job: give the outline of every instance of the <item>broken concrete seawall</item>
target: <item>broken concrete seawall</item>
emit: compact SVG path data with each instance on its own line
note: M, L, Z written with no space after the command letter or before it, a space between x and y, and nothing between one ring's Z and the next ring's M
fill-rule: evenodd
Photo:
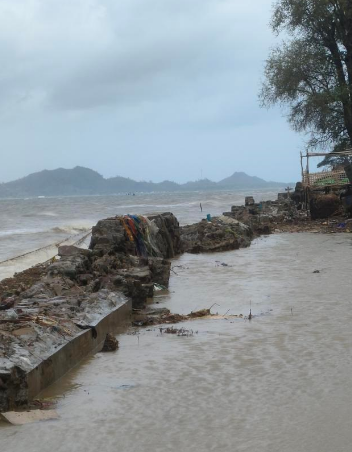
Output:
M70 370L76 366L85 358L91 354L101 351L104 344L107 332L117 333L126 326L130 325L132 305L130 300L121 301L121 305L117 307L99 321L91 323L92 328L81 332L66 344L64 345L27 374L27 380L28 392L27 396L28 400L32 400L44 389L60 378Z
M60 247L57 258L0 282L0 412L25 406L41 391L61 377L88 355L102 349L107 333L116 332L118 328L131 324L132 307L144 306L148 297L152 297L155 283L168 286L170 271L170 263L167 259L180 253L179 223L171 213L147 217L135 216L117 217L99 221L93 229L89 251L71 246Z
M116 332L119 327L130 323L132 308L141 308L145 306L147 299L153 296L155 283L168 287L170 272L170 259L184 252L193 252L235 249L241 246L249 246L252 234L249 228L234 220L214 218L210 223L200 222L190 230L183 230L172 212L146 217L131 215L100 220L92 231L92 237L89 249L85 250L71 246L59 248L58 258L30 269L0 283L0 411L19 408L28 404L38 393L61 377L89 354L101 350L107 333Z

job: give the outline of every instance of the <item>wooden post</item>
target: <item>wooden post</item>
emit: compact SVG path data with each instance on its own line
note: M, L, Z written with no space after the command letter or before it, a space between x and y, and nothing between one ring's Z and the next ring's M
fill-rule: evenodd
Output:
M309 155L308 150L306 156L307 160L306 169L307 175L308 185L310 188L310 183L309 168Z

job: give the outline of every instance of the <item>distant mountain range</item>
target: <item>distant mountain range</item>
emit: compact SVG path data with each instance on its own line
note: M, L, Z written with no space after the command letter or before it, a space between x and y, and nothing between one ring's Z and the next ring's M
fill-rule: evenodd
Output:
M218 182L213 182L207 179L181 184L166 180L160 183L146 182L138 182L131 179L118 176L106 179L97 172L87 168L78 166L72 169L65 169L61 168L53 170L46 170L32 174L20 179L6 183L0 184L0 198L51 196L96 195L126 193L149 192L191 191L208 190L223 190L269 188L278 188L283 189L288 183L268 182L260 178L250 176L243 172L235 172L233 175Z

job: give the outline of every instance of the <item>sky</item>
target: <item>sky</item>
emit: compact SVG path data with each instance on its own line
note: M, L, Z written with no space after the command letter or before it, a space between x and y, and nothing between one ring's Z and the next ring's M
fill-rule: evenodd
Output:
M300 178L299 150L304 150L306 137L292 131L285 118L285 112L277 108L268 110L260 108L258 99L265 62L271 47L279 43L269 26L273 0L257 0L253 2L238 0L0 0L0 181L10 181L44 169L69 168L79 165L94 169L105 177L121 176L158 182L167 179L181 183L206 177L217 182L238 170L273 181L294 181Z

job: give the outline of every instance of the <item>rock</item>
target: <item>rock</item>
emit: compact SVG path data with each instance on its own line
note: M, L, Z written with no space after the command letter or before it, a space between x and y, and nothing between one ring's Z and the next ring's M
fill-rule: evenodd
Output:
M117 274L126 280L130 279L137 280L138 280L144 283L148 283L151 282L151 276L150 272L149 267L145 266L147 267L138 267L130 269L123 269L118 271Z
M62 257L60 260L56 261L49 266L47 270L48 275L52 276L57 275L67 276L72 279L76 279L79 274L86 273L90 266L90 262L87 256L79 254L78 255L74 255Z
M165 259L159 258L150 258L148 261L149 269L151 274L151 278L152 282L163 286L168 287L169 283L171 263Z
M166 258L170 258L174 257L182 252L181 247L180 230L179 223L176 217L171 213L164 213L159 215L148 216L148 219L151 221L152 225L155 225L157 229L154 229L155 241L162 257Z
M126 255L132 255L136 256L141 254L141 246L145 255L169 258L173 257L181 252L179 224L176 217L171 212L158 215L154 215L147 217L144 221L143 226L148 232L145 234L139 234L139 239L136 240L135 235L129 229L128 225L124 224L124 217L119 217L111 218L99 221L96 226L92 228L92 237L90 245L90 249L95 253L100 251L104 254L109 253L122 253Z
M210 222L203 220L199 223L182 227L181 232L182 248L184 252L196 253L205 252L213 252L231 250L249 246L253 235L252 229L237 220L225 216L214 218Z
M110 333L107 333L103 347L101 351L103 352L107 352L116 351L119 347L119 343L117 339Z
M79 283L83 286L86 286L92 281L93 275L88 273L86 274L79 275L78 279Z
M63 288L61 284L57 284L57 283L51 286L56 296L60 296L62 294Z
M14 306L15 302L15 297L10 297L0 302L0 310L8 310Z
M135 254L135 248L134 243L129 242L128 238L120 217L117 217L100 220L92 229L92 235L89 248L92 250L97 251L101 250L104 254L112 249L116 252L121 252L129 254Z
M123 276L119 275L117 275L113 280L113 284L118 287L119 286L126 284L126 280Z
M86 249L82 249L72 245L68 246L59 246L58 251L58 255L62 257L73 256L81 255L88 256L91 254L91 251Z
M31 298L36 297L43 294L47 295L49 291L50 294L50 289L45 282L37 282L39 283L35 284L27 290L25 291L21 294L23 298Z

